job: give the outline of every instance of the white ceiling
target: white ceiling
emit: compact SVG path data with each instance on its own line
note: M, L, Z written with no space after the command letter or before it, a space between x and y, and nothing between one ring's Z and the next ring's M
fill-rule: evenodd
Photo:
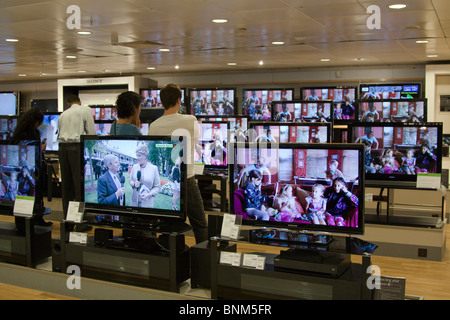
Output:
M440 61L450 61L450 0L163 0L67 0L49 1L27 0L0 0L0 81L10 81L40 79L54 79L97 75L138 74L165 74L175 72L220 72L231 70L286 69L316 67L371 65L422 64ZM79 35L76 30L69 30L66 23L71 15L66 9L71 5L77 5L81 10L81 31L91 31L92 35ZM381 8L381 29L370 30L367 26L369 15L366 8L374 4ZM392 10L387 6L394 3L405 3L407 7L401 10ZM213 18L225 18L229 21L224 24L212 23ZM18 38L18 43L7 43L6 38ZM428 40L428 44L417 44L415 40ZM285 45L273 45L272 41L284 41ZM171 52L159 52L160 48L168 48ZM67 59L66 55L75 55L77 59ZM228 66L231 61L236 66ZM260 66L260 59L265 63ZM331 61L322 62L325 58Z

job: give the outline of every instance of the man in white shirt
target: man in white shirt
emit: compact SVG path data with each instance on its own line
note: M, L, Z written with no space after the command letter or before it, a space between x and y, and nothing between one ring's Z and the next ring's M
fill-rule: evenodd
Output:
M196 116L179 114L178 112L180 108L182 94L180 88L172 83L160 90L160 98L165 110L164 115L151 124L149 130L149 135L154 136L187 136L190 140L190 146L187 156L187 182L186 186L187 190L187 214L195 236L196 242L199 243L208 240L208 230L206 216L204 209L202 197L197 183L195 179L194 168L194 148L199 136L199 130Z
M62 200L64 216L66 218L69 202L72 201L81 201L82 197L81 192L81 180L84 175L81 170L80 151L80 135L96 135L96 131L94 122L92 109L87 106L82 106L78 96L72 95L67 100L68 108L61 114L58 122L59 162L60 162L62 190Z

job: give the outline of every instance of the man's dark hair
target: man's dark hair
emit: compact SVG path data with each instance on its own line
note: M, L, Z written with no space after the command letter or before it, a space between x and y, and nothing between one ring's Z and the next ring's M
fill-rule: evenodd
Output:
M164 108L167 109L176 105L179 98L183 97L182 96L181 90L177 85L173 84L167 84L160 92L160 98Z
M80 98L76 95L70 95L66 100L66 102L70 104L77 103L81 103Z
M137 109L138 109L142 102L142 96L135 92L131 91L128 91L121 93L118 97L116 101L117 114L118 118L127 118L135 114Z

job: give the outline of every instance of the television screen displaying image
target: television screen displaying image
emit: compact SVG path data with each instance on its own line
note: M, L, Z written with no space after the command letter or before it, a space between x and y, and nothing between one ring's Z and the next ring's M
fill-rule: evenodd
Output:
M197 116L207 115L208 116L231 116L236 115L236 89L229 89L224 88L220 89L191 89L189 94L190 96L190 113Z
M100 106L92 105L90 106L92 109L95 122L96 121L109 121L118 120L117 115L117 111L116 107L112 106Z
M143 136L138 137L122 136L82 136L81 143L83 150L81 160L83 171L82 180L82 192L85 209L97 212L107 212L117 214L128 214L185 219L185 193L186 165L181 161L180 152L185 144L175 138L159 136L155 137Z
M198 121L224 121L229 122L229 141L247 141L246 133L247 134L249 120L247 116L235 116L217 117L205 116L203 117L197 117Z
M198 142L195 148L194 160L196 164L203 164L209 167L227 167L227 149L229 122L211 121L198 121L199 129L199 137Z
M281 124L278 122L263 122L251 121L249 130L250 142L264 142L287 143L291 142L296 143L329 143L331 135L331 123L285 123Z
M46 143L47 145L45 151L58 151L58 147L59 145L57 140L58 136L58 124L59 118L61 113L57 112L50 113L44 113L44 117L43 122L38 129L40 133L41 140L46 139Z
M7 208L7 212L11 215L14 202L17 196L28 196L38 198L39 193L39 188L36 184L37 177L41 174L41 148L40 141L22 141L17 144L13 144L7 141L0 141L0 207Z
M160 99L160 88L151 88L149 89L142 89L141 88L140 93L143 98L143 108L159 107L163 107L163 106ZM180 113L186 114L187 112L186 113L185 95L186 89L181 88L182 96L181 100Z
M330 101L289 101L285 102L281 101L274 101L272 104L272 120L279 122L332 122L333 118L333 103Z
M348 101L338 102L333 102L333 119L335 124L347 124L353 122L357 120L357 115L358 113L356 105L357 105L355 101L346 100Z
M376 100L399 99L417 99L422 98L422 92L420 83L407 84L400 84L360 84L360 90L359 99L364 100Z
M376 124L363 123L359 124L350 125L348 129L348 142L362 143L365 147L365 161L366 185L374 186L397 185L409 187L415 187L417 180L417 173L441 173L442 159L442 123L423 123L419 124L405 123L380 123Z
M17 125L18 116L0 116L0 140L9 140L12 136Z
M19 115L19 92L0 92L0 115Z
M243 89L242 113L247 116L249 116L250 120L272 120L271 111L271 103L274 101L290 101L294 99L294 89L293 88L289 89Z
M302 91L302 99L307 101L314 100L330 100L336 102L341 102L348 101L352 103L356 100L356 91L357 91L356 87L325 87L321 88L317 87L315 88L302 88L301 93Z
M110 135L110 134L112 123L102 122L96 122L95 125L96 130L96 134L100 136L105 136ZM149 124L147 123L141 123L140 126L140 130L142 135L148 135Z
M255 143L248 143L243 146L235 146L233 163L230 168L233 177L230 181L230 189L231 209L234 214L242 217L242 223L247 225L354 234L362 234L364 229L363 209L364 201L364 172L362 166L362 159L364 155L363 146L359 144L298 144L294 143L280 144L275 149L270 149L270 144L264 147Z
M363 100L358 102L359 116L359 121L364 122L418 122L416 123L427 122L427 104L426 100L420 99L411 99L409 100L381 100L371 101Z

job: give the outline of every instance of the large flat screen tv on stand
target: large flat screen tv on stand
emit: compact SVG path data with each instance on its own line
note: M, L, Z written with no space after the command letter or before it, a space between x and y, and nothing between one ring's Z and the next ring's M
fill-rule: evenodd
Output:
M186 210L186 165L183 159L183 152L185 145L182 137L150 136L82 136L81 140L82 154L80 159L84 174L81 178L83 200L86 212L91 217L89 222L110 225L114 227L141 230L161 230L185 228Z

